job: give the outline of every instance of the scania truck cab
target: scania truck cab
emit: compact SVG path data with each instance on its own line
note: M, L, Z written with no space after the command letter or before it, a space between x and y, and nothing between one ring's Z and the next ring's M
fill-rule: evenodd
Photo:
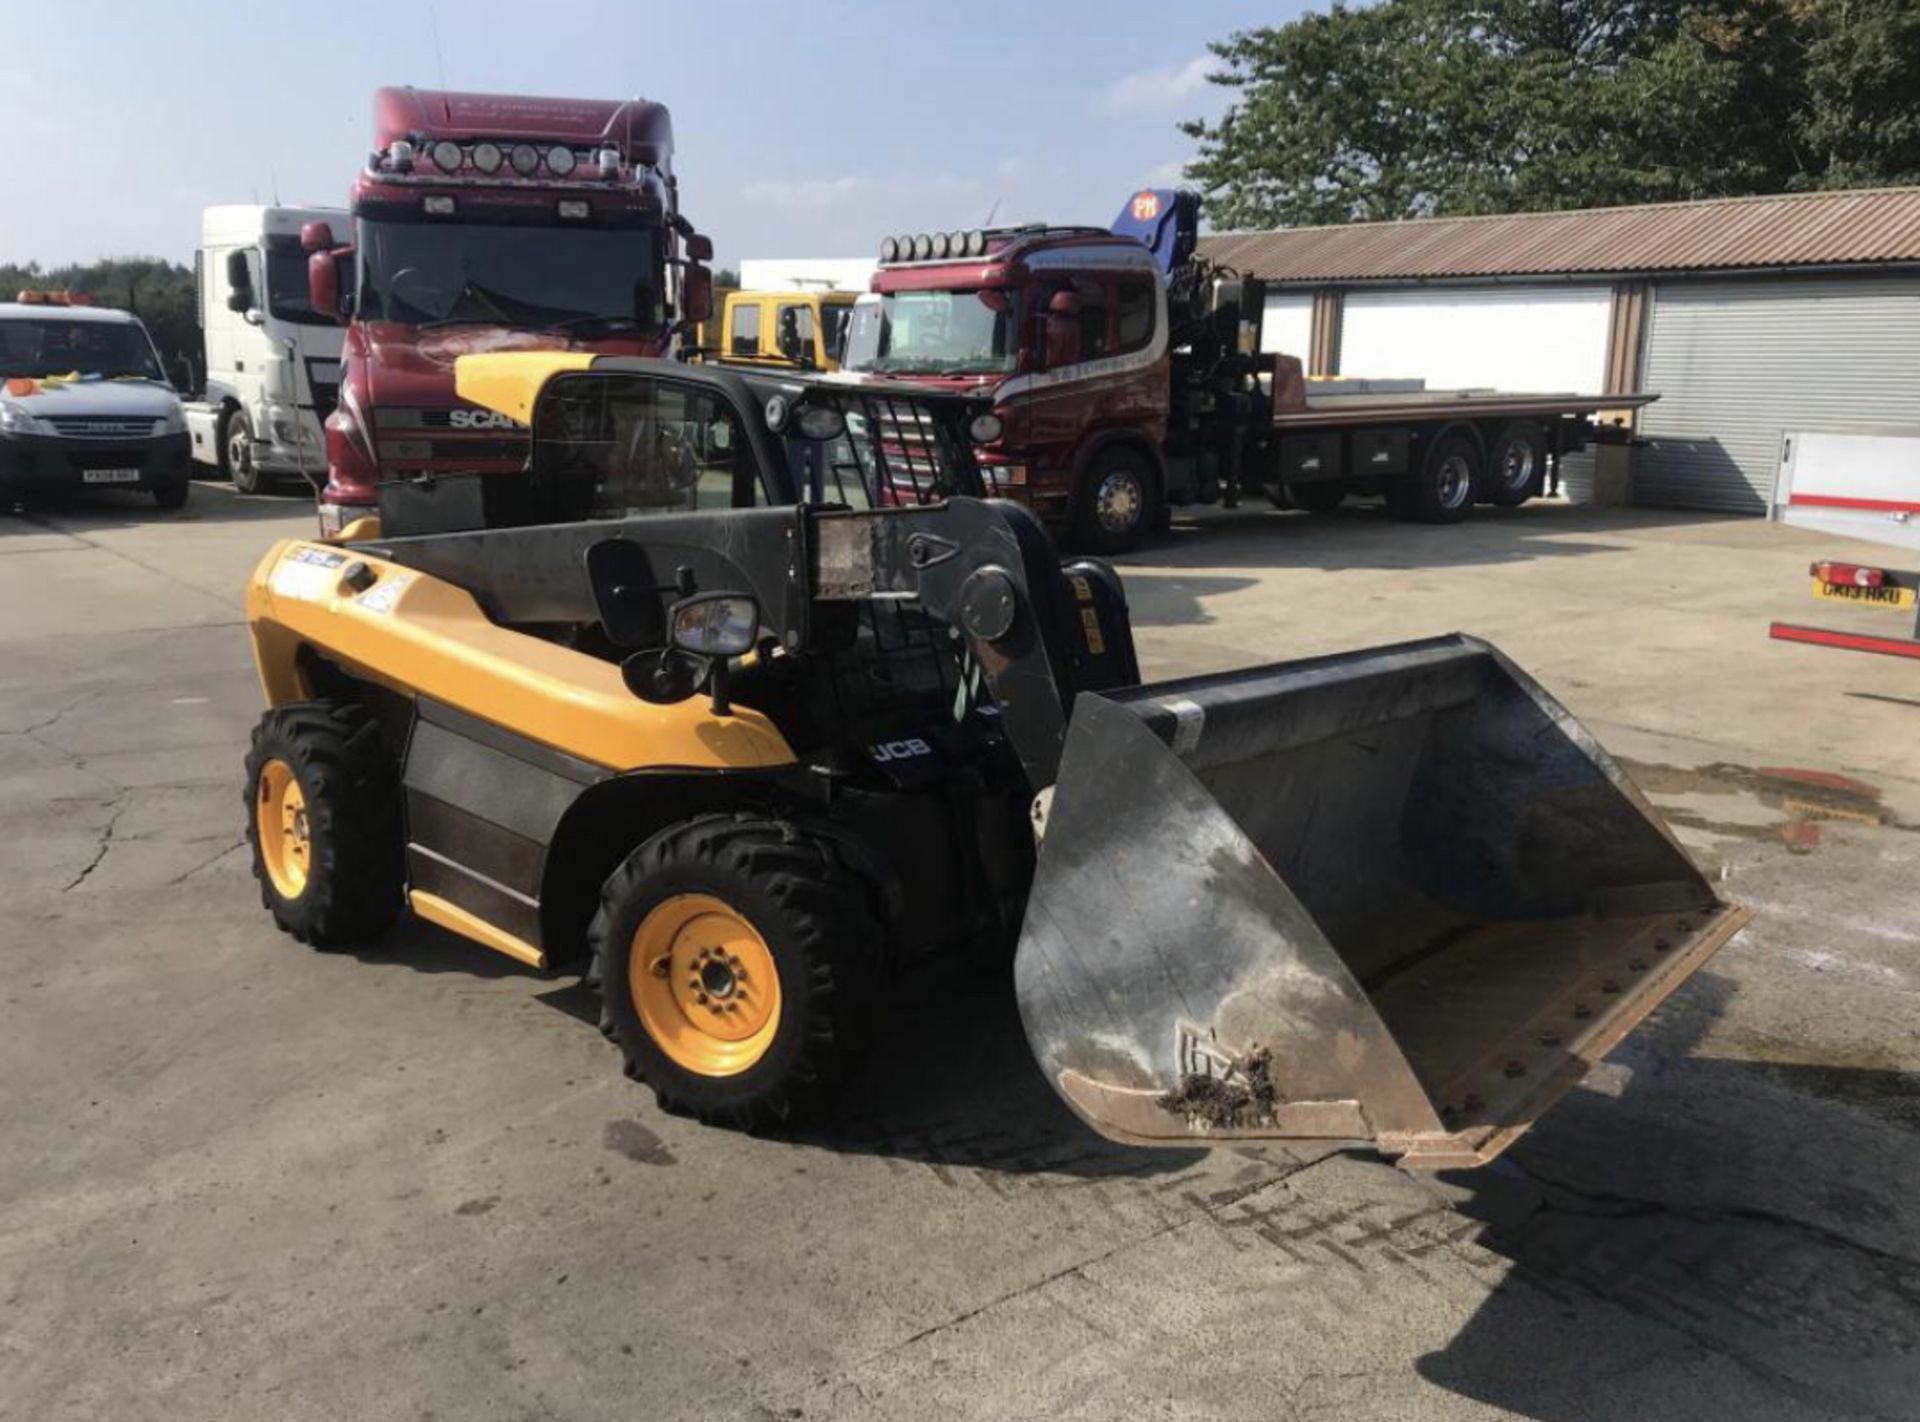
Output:
M374 149L351 189L349 228L316 221L306 227L311 302L347 322L339 406L326 421L327 478L319 506L322 531L330 534L378 506L382 480L429 480L445 472L512 473L525 466L528 432L509 416L462 401L455 390L454 363L460 355L493 351L562 350L642 356L674 352L711 301L710 245L679 213L670 116L659 103L593 101L384 88L374 98Z
M0 509L9 510L35 495L104 486L148 491L162 509L185 505L190 489L190 461L182 408L145 326L129 312L94 307L89 298L64 292L21 291L16 302L0 302Z
M333 312L313 308L301 233L308 223L345 224L345 210L225 204L206 209L196 267L197 307L206 349L207 373L202 396L185 407L195 461L213 467L242 493L261 492L277 481L304 477L317 490L327 479L323 423L336 406L344 335Z

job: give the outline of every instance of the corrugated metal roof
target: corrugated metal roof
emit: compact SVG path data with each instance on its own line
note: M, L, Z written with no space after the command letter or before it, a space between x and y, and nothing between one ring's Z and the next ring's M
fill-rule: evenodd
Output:
M1920 262L1920 186L1538 213L1211 234L1199 239L1205 257L1276 284L1408 280L1486 276L1614 275L1745 268Z

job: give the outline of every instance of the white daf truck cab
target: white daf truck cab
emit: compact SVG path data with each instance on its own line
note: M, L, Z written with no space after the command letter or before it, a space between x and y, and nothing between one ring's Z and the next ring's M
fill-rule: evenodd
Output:
M308 222L326 222L347 231L347 215L339 209L225 205L204 210L202 242L196 257L198 313L205 340L207 375L202 398L185 406L194 460L213 466L242 493L262 492L281 480L302 476L317 489L327 479L323 423L337 400L344 331L332 313L315 312L310 303L302 228Z

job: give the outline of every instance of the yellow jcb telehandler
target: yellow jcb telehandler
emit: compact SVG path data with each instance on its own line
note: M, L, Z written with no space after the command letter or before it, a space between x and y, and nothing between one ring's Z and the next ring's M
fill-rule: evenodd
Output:
M1140 1143L1292 1137L1364 1141L1419 1168L1475 1164L1495 1155L1723 943L1739 924L1606 753L1561 706L1487 643L1457 635L1142 686L1119 577L1092 559L1063 564L1024 508L981 499L968 436L986 432L962 397L565 353L465 358L461 393L532 427L526 473L388 486L379 527L337 544L285 541L266 554L249 587L248 618L268 704L246 765L249 835L265 904L286 931L317 946L362 943L411 912L533 966L583 961L628 1067L670 1108L734 1126L780 1121L827 1101L872 1033L886 976L921 955L1015 942L1014 984L1032 1050L1064 1101L1103 1134Z

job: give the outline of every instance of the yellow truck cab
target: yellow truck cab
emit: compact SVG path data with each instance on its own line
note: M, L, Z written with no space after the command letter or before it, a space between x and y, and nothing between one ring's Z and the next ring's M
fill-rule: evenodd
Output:
M840 370L856 292L788 290L784 291L733 291L725 293L717 323L709 323L710 335L700 343L722 361L765 366L833 371Z

